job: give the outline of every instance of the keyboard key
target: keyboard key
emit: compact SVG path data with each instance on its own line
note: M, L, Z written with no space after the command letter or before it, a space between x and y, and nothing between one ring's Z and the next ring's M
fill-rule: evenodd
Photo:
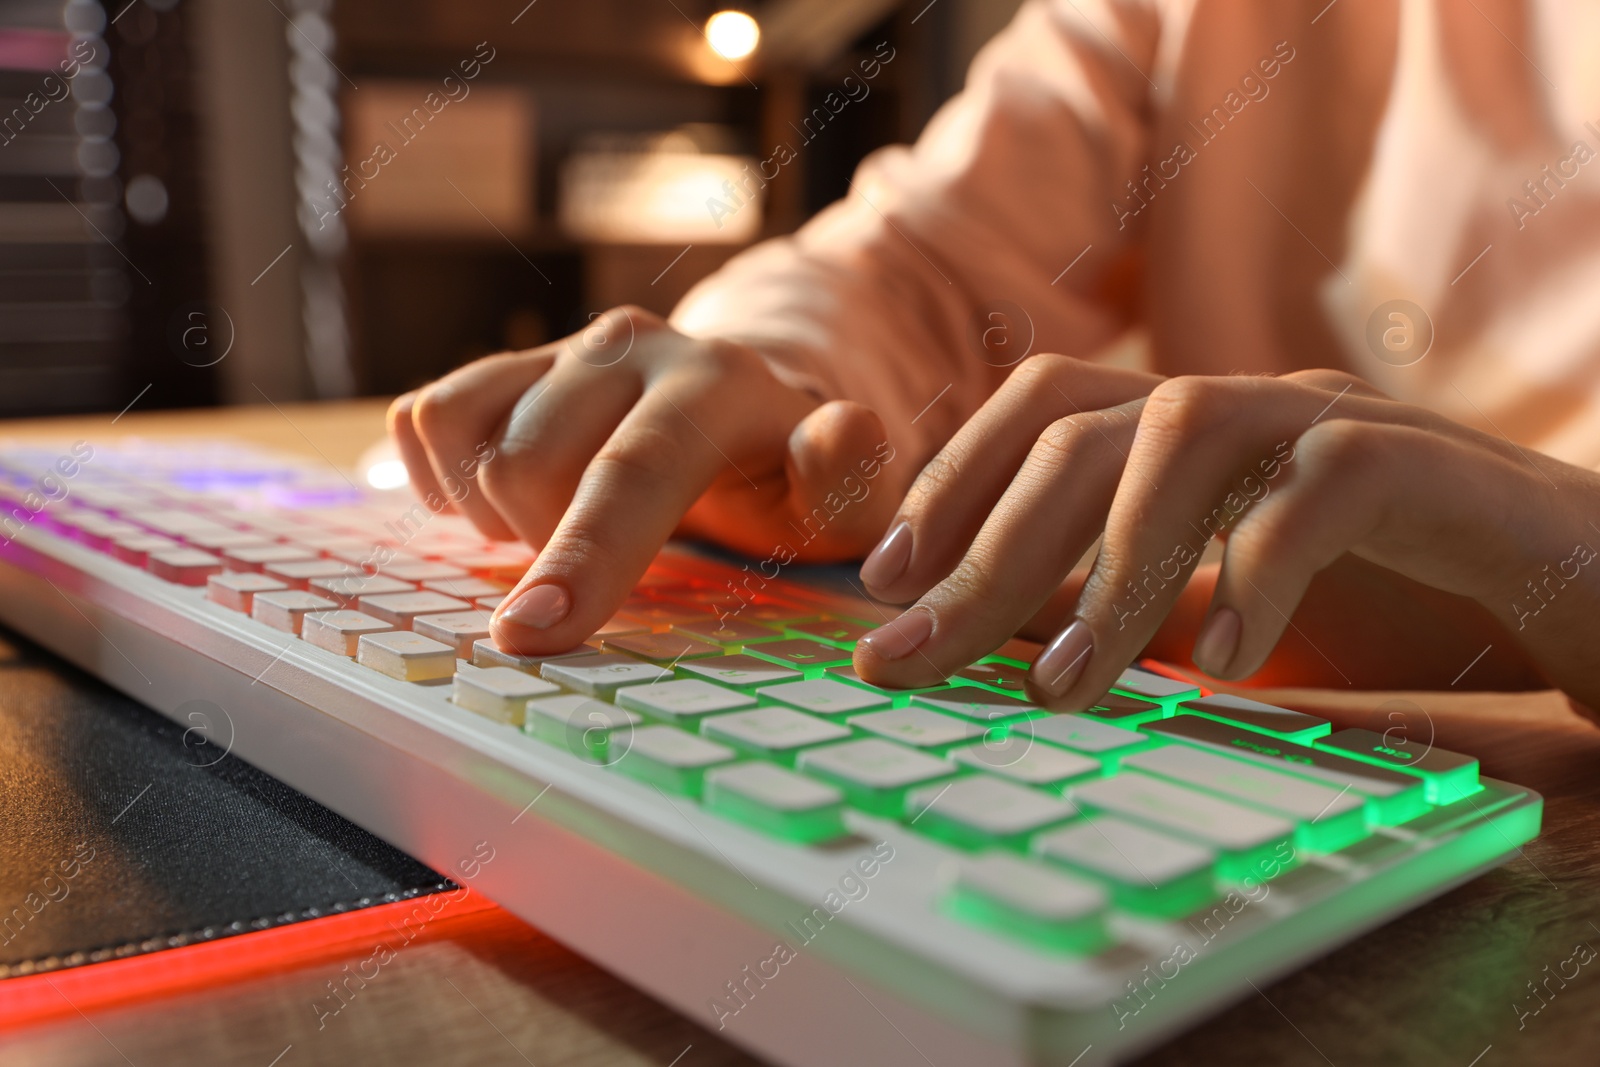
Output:
M1287 740L1308 744L1313 740L1330 732L1331 724L1325 719L1227 694L1216 694L1212 696L1183 701L1178 707L1179 711L1201 715L1247 728L1272 734Z
M672 630L696 639L721 645L742 645L748 642L774 641L781 639L781 634L762 626L732 618L722 621L714 617L673 624Z
M683 662L678 669L682 672L699 676L724 685L747 689L800 680L801 673L752 656L735 654Z
M1292 839L1294 826L1290 821L1155 778L1131 771L1070 788L1068 798L1083 808L1110 812L1201 843L1222 853L1218 870L1223 878L1239 878L1256 874L1257 866Z
M852 806L890 818L899 818L905 810L905 794L909 788L948 778L957 772L955 766L947 761L885 740L870 738L811 748L800 754L798 767L807 774L826 779L843 789Z
M643 685L631 685L616 691L616 702L623 707L690 729L697 729L699 720L705 715L753 707L756 702L753 696L697 679L682 679Z
M439 562L426 561L393 563L382 568L384 573L399 580L420 583L452 579L467 579L471 576L462 568ZM462 599L471 599L454 593L446 595L454 595Z
M756 690L759 697L817 714L830 715L888 706L891 702L889 697L827 678L819 678L763 687Z
M1132 754L1123 759L1120 766L1179 782L1267 809L1296 822L1296 845L1311 852L1333 852L1368 836L1365 795L1346 789L1339 789L1187 745L1175 744Z
M1212 872L1217 858L1212 850L1111 815L1098 815L1035 837L1032 850L1037 855L1054 862L1064 864L1107 884L1117 905L1133 911L1174 919L1188 915L1216 897Z
M1141 733L1076 714L1063 714L1027 720L1013 724L1010 728L1012 733L1032 737L1040 741L1095 755L1148 744L1148 738Z
M488 596L475 597L472 602L476 608L492 613L499 608L506 598L506 594L496 594Z
M350 565L331 559L311 559L262 564L262 572L284 582L292 588L307 589L309 581L314 578L337 577L358 573Z
M146 566L149 553L181 547L178 542L170 538L154 534L147 534L117 538L112 541L111 550L114 557L125 563L142 568Z
M602 638L649 632L649 626L623 614L618 614L601 626L594 636Z
M580 655L589 654L593 651L585 646L543 656L524 656L500 650L491 639L482 639L474 642L471 660L474 666L483 667L506 666L538 676L544 662L559 659L569 659Z
M529 699L559 694L559 686L508 667L474 668L469 665L459 665L454 677L452 700L456 705L497 721L519 727L524 726L526 704Z
M408 592L416 592L416 585L381 575L371 576L358 573L331 577L319 577L310 579L307 584L310 591L337 601L343 608L354 608L361 596Z
M473 644L479 640L488 639L490 614L480 610L465 611L415 616L412 621L412 629L416 632L453 646L457 651L458 658L471 660Z
M853 665L843 665L825 669L823 677L837 680L889 698L896 704L906 704L912 696L917 694L949 690L953 688L948 681L927 687L908 689L891 689L874 685L860 678Z
M850 647L863 636L872 631L875 627L850 620L826 617L815 621L797 623L787 628L793 632L821 641L828 642Z
M694 639L681 633L641 633L604 637L603 646L608 651L624 652L631 655L658 662L674 662L685 659L722 655L722 648L716 645Z
M756 709L708 717L701 722L701 732L714 739L731 745L753 756L792 765L803 748L851 738L851 731L834 723L787 708L777 707L762 707Z
M1381 825L1395 825L1423 813L1428 807L1423 783L1411 776L1328 750L1284 741L1268 735L1199 716L1184 714L1143 725L1145 733L1215 750L1269 766L1274 769L1317 780L1366 795L1369 799L1369 817Z
M357 662L394 678L415 682L431 681L452 677L456 666L455 650L446 644L410 632L397 630L380 633L360 634L357 647Z
M337 654L352 657L357 656L359 639L364 634L386 632L395 629L388 623L353 610L334 610L306 614L302 623L301 637L308 642Z
M301 631L304 616L308 613L334 610L338 606L332 601L303 590L290 590L259 592L252 597L251 617L276 629L298 635Z
M1170 713L1166 705L1148 700L1109 692L1081 713L1131 728L1145 722L1164 717Z
M410 629L416 616L469 611L471 606L466 602L434 592L413 592L374 594L362 594L357 600L358 610L389 622L399 629Z
M943 901L945 909L958 919L999 932L1033 946L1076 955L1092 955L1112 943L1103 921L1108 895L1098 884L997 850L960 863L955 878Z
M698 799L702 794L705 774L708 769L733 761L737 756L736 750L671 726L658 725L636 728L633 733L631 745L626 755L614 763L615 768L630 776L670 792Z
M779 602L763 602L744 605L737 610L737 615L745 621L792 626L797 623L813 621L819 618L818 614L800 606Z
M988 738L981 742L955 748L948 753L957 763L1029 785L1058 787L1073 781L1100 776L1103 768L1099 761L1052 745L1036 742L1029 736L1012 733L1003 738Z
M964 717L976 721L991 724L1011 721L1018 716L1041 713L1037 707L987 689L974 686L956 686L941 691L921 693L911 697L911 704Z
M1028 675L1028 667L1019 667L1007 661L990 659L979 661L957 672L956 677L971 681L999 692L1003 692L1026 700L1026 679Z
M423 590L435 592L465 600L475 601L480 598L488 597L503 598L509 591L509 587L502 583L493 582L468 575L464 577L449 579L422 580L420 584ZM402 578L392 572L388 572L391 577Z
M250 614L252 597L255 593L286 590L287 586L281 582L261 574L242 572L222 572L209 575L206 580L207 598L224 607L247 614Z
M704 776L705 803L708 810L781 838L799 843L820 843L845 836L847 831L843 823L843 793L837 788L782 768L762 763L745 763L711 769Z
M962 848L973 850L994 847L1024 848L1030 834L1078 816L1076 806L1035 789L986 775L972 775L941 786L920 788L907 797L906 812L918 830Z
M852 727L920 749L941 753L956 745L968 743L985 735L985 728L975 723L921 708L907 707L854 715L847 720Z
M592 762L608 763L623 757L629 749L632 728L641 723L640 717L632 712L601 701L574 694L566 694L529 700L526 704L526 729L539 739Z
M1123 672L1111 688L1135 696L1168 704L1200 696L1200 687L1192 683L1181 681L1131 666Z
M673 677L670 671L659 666L618 654L596 653L571 657L553 658L541 664L540 673L544 678L585 694L596 697L608 696L623 686L669 681Z
M816 641L805 639L790 639L752 645L745 651L798 670L844 665L851 663L851 653Z
M1449 804L1477 792L1482 788L1479 782L1479 762L1476 758L1409 741L1395 732L1384 734L1362 729L1344 729L1315 741L1317 747L1342 753L1381 766L1420 777L1424 783L1428 800L1435 804Z
M228 570L248 572L261 572L264 564L314 559L316 555L313 551L291 544L256 544L225 549L221 554Z
M216 530L207 530L192 532L184 535L185 542L193 547L222 555L226 550L251 547L266 547L271 544L258 535L232 529L220 528Z
M169 549L149 552L146 561L146 569L155 576L167 581L189 586L204 586L208 577L222 571L223 563L219 557L198 549L186 548Z

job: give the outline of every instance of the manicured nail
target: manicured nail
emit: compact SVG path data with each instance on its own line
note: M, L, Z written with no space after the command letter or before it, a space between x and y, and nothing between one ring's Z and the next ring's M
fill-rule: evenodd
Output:
M1235 610L1223 606L1215 611L1203 626L1195 644L1192 656L1194 662L1204 672L1214 677L1224 677L1227 669L1236 655L1242 629L1242 620Z
M544 584L531 587L514 600L499 616L500 621L528 628L542 630L551 628L566 618L571 608L571 599L565 589L556 584Z
M1093 636L1086 623L1076 618L1067 628L1063 630L1035 660L1031 669L1034 679L1044 690L1053 696L1059 696L1071 688L1081 674L1093 650Z
M908 523L903 520L891 529L863 562L860 571L860 578L866 585L881 588L887 587L900 578L909 564L912 547L912 533Z
M912 609L885 625L862 637L859 642L866 645L880 660L895 661L909 656L931 636L934 625L933 615L926 610Z

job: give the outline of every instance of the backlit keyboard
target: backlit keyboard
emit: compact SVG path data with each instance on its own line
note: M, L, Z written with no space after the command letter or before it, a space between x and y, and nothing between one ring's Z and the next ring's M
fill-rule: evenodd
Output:
M1506 859L1539 831L1538 794L1481 776L1476 759L1199 687L1137 666L1084 714L1051 714L1026 701L1027 646L1015 642L935 687L903 692L866 684L850 668L853 643L885 618L880 607L781 579L752 594L727 567L676 549L664 553L615 617L581 648L545 658L507 654L488 640L489 614L533 559L527 547L485 541L464 519L361 486L329 466L218 440L0 447L0 619L170 715L198 699L223 711L228 735L208 737L513 910L732 1040L780 1063L1100 1063L1149 1045L1241 992Z

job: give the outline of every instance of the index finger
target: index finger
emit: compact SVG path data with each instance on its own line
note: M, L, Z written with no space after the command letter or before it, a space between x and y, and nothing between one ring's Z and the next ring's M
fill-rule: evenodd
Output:
M497 643L525 655L545 654L577 646L607 622L637 583L686 512L719 475L731 468L759 493L758 478L781 477L781 469L753 469L764 444L781 460L783 440L808 409L800 397L786 389L762 400L763 419L751 420L747 403L734 404L716 387L721 378L715 372L699 371L668 376L651 385L585 469L571 503L532 568L495 613L492 626Z

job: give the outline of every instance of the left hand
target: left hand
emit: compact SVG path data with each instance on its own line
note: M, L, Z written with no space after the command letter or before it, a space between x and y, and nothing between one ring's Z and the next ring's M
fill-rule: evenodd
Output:
M855 663L864 679L889 686L927 686L998 647L1046 605L1070 570L1103 532L1102 546L1077 599L1073 617L1035 661L1028 683L1040 705L1067 711L1089 706L1143 650L1177 600L1208 541L1221 537L1225 556L1193 655L1198 666L1218 679L1244 679L1267 661L1316 575L1349 554L1411 582L1479 603L1549 681L1592 707L1600 700L1600 653L1590 635L1600 603L1600 580L1583 574L1600 540L1600 477L1386 397L1361 380L1333 371L1307 371L1281 377L1183 377L1162 381L1145 397L1103 411L1033 411L1035 441L1001 495L941 456L914 485L893 524L898 575L869 559L862 578L875 596L916 605L860 642ZM964 456L1020 432L1009 381L946 447ZM1011 382L1041 372L1024 363ZM941 532L967 530L957 545ZM918 554L923 543L945 547Z

